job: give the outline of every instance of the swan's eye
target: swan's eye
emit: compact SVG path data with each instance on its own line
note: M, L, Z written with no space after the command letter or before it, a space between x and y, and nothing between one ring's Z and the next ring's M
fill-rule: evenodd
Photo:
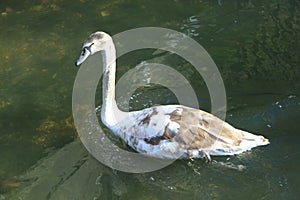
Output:
M87 47L84 48L89 51L91 54L91 48L93 44L94 46L94 43L91 44Z
M84 55L86 51L86 47L84 48L83 49L81 55L83 56Z
M90 45L83 48L82 51L81 55L84 56L87 50L88 52L89 50L90 55L92 53L91 50L92 45L94 45L94 43L90 44Z

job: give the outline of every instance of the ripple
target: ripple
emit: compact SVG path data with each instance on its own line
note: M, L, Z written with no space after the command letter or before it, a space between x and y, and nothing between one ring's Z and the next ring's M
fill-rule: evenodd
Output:
M180 28L185 34L191 37L195 37L199 36L199 30L197 30L201 27L199 19L195 16L190 16L190 17L184 20L183 19L183 23L181 27Z

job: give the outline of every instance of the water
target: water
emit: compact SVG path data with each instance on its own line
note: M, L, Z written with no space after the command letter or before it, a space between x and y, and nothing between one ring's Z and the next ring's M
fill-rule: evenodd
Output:
M300 183L298 142L300 138L299 134L300 100L299 93L300 63L298 51L300 38L299 15L300 2L295 0L269 1L248 0L206 1L107 1L87 1L83 0L67 1L57 0L27 1L3 0L0 4L0 47L0 131L0 199L193 199L296 199L300 194L297 187ZM271 144L237 156L227 157L213 157L213 163L206 163L202 160L180 160L161 170L144 174L128 174L110 169L93 159L78 140L72 117L71 104L72 87L78 69L73 67L83 41L92 31L101 30L114 34L129 29L144 26L154 26L170 28L185 33L204 46L216 63L220 71L226 87L228 108L226 120L237 127L261 134L270 139ZM128 70L141 63L153 61L172 66L189 79L197 94L200 108L210 111L210 101L207 89L200 76L183 60L168 54L146 50L131 53L120 58L117 76L119 78ZM175 96L166 88L154 86L137 89L130 102L130 109L134 110L158 104L172 104L177 102ZM117 143L122 144L118 139L111 137ZM100 104L101 98L95 100Z

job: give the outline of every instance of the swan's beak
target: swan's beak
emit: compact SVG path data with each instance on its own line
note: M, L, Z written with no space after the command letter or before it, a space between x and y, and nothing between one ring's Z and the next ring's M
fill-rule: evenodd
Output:
M88 57L91 53L90 51L85 48L84 48L81 53L79 58L78 59L75 63L75 66L79 67Z

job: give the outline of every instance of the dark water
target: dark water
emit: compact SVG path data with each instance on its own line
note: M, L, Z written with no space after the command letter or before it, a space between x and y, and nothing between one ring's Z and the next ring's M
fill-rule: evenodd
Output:
M295 0L259 1L260 0L194 1L98 1L76 0L72 1L54 0L30 1L2 0L0 4L0 62L0 199L175 199L296 199L300 194L298 187L300 183L299 167L300 115L300 61L299 57L300 37L300 2ZM270 139L271 144L237 156L227 157L213 157L213 162L208 164L201 160L180 160L161 170L143 174L129 174L112 170L93 159L81 144L73 124L71 105L73 84L78 70L73 65L79 54L82 43L89 34L97 30L103 30L113 35L126 30L144 26L152 26L169 28L185 33L201 44L208 52L218 66L226 87L228 108L226 120L235 126L252 132L261 134ZM210 101L207 89L200 76L183 60L168 54L154 52L153 49L129 53L118 60L118 79L127 71L143 61L153 61L172 66L189 79L198 97L200 108L210 111ZM137 89L130 102L131 109L137 109L157 104L169 104L178 102L175 96L166 88L154 86Z

